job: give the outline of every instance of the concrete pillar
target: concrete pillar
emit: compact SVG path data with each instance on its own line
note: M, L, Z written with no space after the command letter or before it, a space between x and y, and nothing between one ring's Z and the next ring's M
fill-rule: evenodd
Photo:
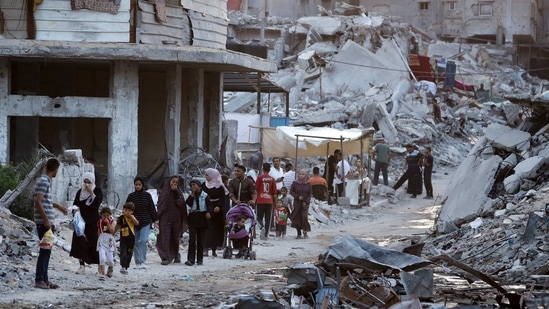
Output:
M133 191L133 178L137 175L138 157L138 117L139 75L138 62L114 61L113 77L111 79L111 96L115 102L113 109L112 118L109 124L109 129L108 162L109 166L108 177L108 192L115 192L119 195L121 202L125 201L126 195Z
M181 93L182 75L181 65L174 65L169 68L167 72L166 86L167 102L165 120L165 140L168 165L168 176L178 174L180 157L181 141L181 101L182 97Z
M213 155L217 159L219 158L222 138L222 122L223 100L223 74L219 72L210 72L208 76L207 84L210 97L209 104L209 110L208 143L209 143L208 147L209 153Z
M9 146L10 142L9 135L10 137L9 127L10 127L9 123L8 106L7 107L8 102L10 79L10 72L9 61L5 58L0 58L0 165L4 165L8 164L10 160L9 155Z
M223 137L224 153L221 153L222 158L220 158L220 163L224 164L231 169L236 161L236 151L238 131L238 120L224 120L223 123Z
M188 81L188 117L189 121L188 140L189 145L195 146L203 149L204 123L205 116L204 113L204 71L201 69L197 69L189 72L188 77L189 77Z

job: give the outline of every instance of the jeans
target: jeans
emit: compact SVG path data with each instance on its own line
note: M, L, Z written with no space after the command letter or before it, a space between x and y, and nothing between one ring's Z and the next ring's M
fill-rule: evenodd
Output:
M257 221L260 225L263 230L264 227L265 231L265 237L268 237L269 232L271 225L271 219L273 210L272 209L272 204L258 204L257 207ZM263 218L265 218L264 222Z
M147 246L148 238L151 228L150 224L148 224L139 229L135 229L135 237L134 256L136 264L142 264L146 263Z
M39 249L39 255L37 261L36 269L35 282L41 281L45 282L49 281L48 274L49 263L52 249ZM41 240L47 230L43 224L36 224L38 237ZM56 231L53 224L51 227L52 232Z

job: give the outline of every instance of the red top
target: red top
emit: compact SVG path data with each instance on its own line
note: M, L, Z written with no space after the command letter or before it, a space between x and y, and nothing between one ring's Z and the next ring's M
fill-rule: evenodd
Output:
M287 225L288 216L289 214L288 210L284 207L280 208L275 208L274 212L275 218L275 224L280 225Z
M97 221L97 226L101 232L102 233L109 233L110 235L110 232L107 225L103 222L103 218L101 218L101 219ZM111 225L114 223L114 219L112 217L108 217L109 224Z
M276 179L271 176L267 174L262 174L257 177L256 183L257 197L256 204L274 204L274 198L277 194Z

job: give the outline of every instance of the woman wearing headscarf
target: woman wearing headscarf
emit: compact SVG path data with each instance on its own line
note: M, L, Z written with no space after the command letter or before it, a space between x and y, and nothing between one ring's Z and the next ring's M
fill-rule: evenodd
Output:
M147 244L149 235L151 230L151 224L157 220L157 211L151 195L144 190L144 179L138 176L134 180L134 187L135 191L129 194L125 203L132 202L135 206L134 215L140 224L135 227L134 232L135 239L134 250L134 255L136 266L136 268L147 269L146 265Z
M90 264L99 264L99 256L96 248L98 236L96 224L100 218L99 209L103 198L101 189L95 185L95 178L94 173L88 172L84 172L82 179L82 186L77 192L73 204L73 216L79 211L85 223L84 235L78 236L75 231L73 232L71 246L70 256L79 259L80 266L76 274L85 274L85 263Z
M157 239L157 249L163 265L167 265L172 262L177 263L181 262L179 251L179 241L183 232L187 228L185 223L187 220L187 210L183 194L179 187L179 176L172 176L162 189L159 196L158 205L159 235Z
M209 247L212 249L212 256L217 256L216 250L223 246L224 236L225 219L229 204L225 201L228 197L229 192L223 183L222 178L218 170L211 168L207 168L204 173L206 180L201 186L202 191L208 194L213 210L211 219L209 221L209 226L206 232L205 239L204 256L207 256Z
M297 179L291 185L290 193L294 198L294 202L290 217L291 221L291 226L297 229L297 235L296 239L308 238L308 233L311 229L308 220L308 213L312 192L312 188L309 180L307 170L301 169L298 173ZM301 235L303 230L303 236Z

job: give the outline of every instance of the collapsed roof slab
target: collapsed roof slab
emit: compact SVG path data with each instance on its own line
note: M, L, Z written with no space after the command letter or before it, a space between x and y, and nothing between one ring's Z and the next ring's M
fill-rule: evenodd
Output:
M290 32L296 31L296 32L304 34L308 32L308 29L314 28L320 35L333 35L337 32L343 30L342 21L339 19L331 17L315 16L311 16L309 17L303 17L297 20L298 24L294 29L290 29Z
M517 151L522 151L526 150L530 148L530 133L508 127L497 123L491 123L486 129L485 133L485 137L491 142L493 147L500 148L510 152Z
M218 71L245 72L249 71L262 72L277 72L277 67L275 63L250 55L232 51L203 47L168 45L153 45L129 43L96 43L23 40L6 39L0 41L0 57L27 58L35 58L69 60L81 61L85 60L104 61L118 60L127 61L137 61L141 64L175 63L182 64L186 68L199 68L209 71Z
M459 222L463 220L471 219L478 214L491 205L488 194L493 186L495 179L495 175L502 160L499 156L494 156L484 159L474 154L483 147L474 147L466 158L459 166L447 187L447 199L440 212L439 220L450 222ZM482 139L477 143L482 143L486 146L486 140Z
M342 89L365 92L375 85L385 84L394 89L401 80L409 80L406 65L400 57L393 44L383 44L381 48L374 53L364 48L349 39L330 63L334 65L329 69L327 68L323 73L321 78L316 83L314 87L320 89L322 86L322 91L326 93L336 93Z

